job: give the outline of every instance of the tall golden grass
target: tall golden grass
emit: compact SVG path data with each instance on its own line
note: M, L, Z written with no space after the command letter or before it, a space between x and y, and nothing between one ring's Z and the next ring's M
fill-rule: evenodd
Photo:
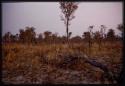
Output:
M65 44L53 44L47 45L49 44L33 45L27 45L14 43L12 44L3 44L2 49L2 65L3 71L9 71L7 72L9 73L2 78L8 77L12 77L13 72L14 73L18 75L19 74L28 74L28 71L32 71L32 73L35 77L36 72L41 70L42 68L43 70L46 64L47 69L44 70L51 71L53 64L57 66L60 61L61 63L62 57L60 57L60 55L64 56L73 55L78 55L81 53L88 55L88 53L90 57L88 58L95 59L101 59L105 61L108 64L109 68L113 69L114 68L115 70L115 65L121 64L122 52L122 47L123 47L122 43L119 42L115 43L106 43L102 45L101 50L98 49L98 45L96 43L92 45L91 49L91 53L90 55L88 46L85 46L88 44L82 43L78 44L77 42L76 44L70 43L69 45ZM85 71L89 71L93 69L90 65L85 63L81 61L80 61L74 65L71 65L74 70L78 70L79 71L83 70ZM100 80L102 72L96 71L98 72L91 72L95 78L95 80ZM52 65L50 66L47 65Z

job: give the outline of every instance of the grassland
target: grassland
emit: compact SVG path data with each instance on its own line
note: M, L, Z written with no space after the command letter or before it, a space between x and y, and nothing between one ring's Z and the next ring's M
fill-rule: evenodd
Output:
M69 46L66 44L47 44L31 45L27 45L14 43L8 44L3 44L2 49L2 80L5 84L9 83L16 84L34 84L32 83L39 84L49 83L56 84L62 84L60 83L67 84L89 84L87 83L94 84L102 83L100 84L107 83L114 83L109 81L105 76L104 78L104 72L101 70L85 62L84 59L78 59L75 61L68 61L67 57L68 58L72 58L72 56L78 57L79 56L86 55L90 59L95 60L102 63L102 64L106 64L108 68L114 75L118 76L121 70L122 66L122 47L123 47L122 43L118 42L110 43L107 42L101 46L101 50L98 49L98 45L96 43L92 45L90 54L88 46L86 43L70 43ZM66 64L65 60L66 61L68 62Z

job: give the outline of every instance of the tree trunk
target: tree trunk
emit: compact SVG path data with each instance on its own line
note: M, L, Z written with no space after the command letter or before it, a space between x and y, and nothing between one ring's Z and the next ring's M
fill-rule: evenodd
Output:
M66 30L67 36L67 44L68 42L69 37L68 39L69 35L68 37L69 32L68 31L69 19L67 18Z
M91 56L91 38L89 38L89 56Z

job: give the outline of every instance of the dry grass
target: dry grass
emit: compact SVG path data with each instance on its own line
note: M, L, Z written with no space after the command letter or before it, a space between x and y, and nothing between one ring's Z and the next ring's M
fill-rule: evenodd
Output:
M75 79L77 84L82 83L92 83L97 82L101 83L100 80L101 77L102 79L103 71L100 70L88 64L81 60L78 60L75 64L73 63L69 63L68 69L63 69L58 65L63 65L61 64L63 61L65 56L75 55L76 56L80 55L81 53L84 54L88 55L88 47L84 44L80 43L82 44L70 44L70 46L69 46L65 44L58 44L54 45L54 44L49 45L45 44L37 45L31 45L15 44L11 44L3 45L2 48L3 69L3 82L6 83L70 83L75 82L75 80L71 80L69 79L73 79L73 75L71 74L72 76L68 76L71 78L64 78L66 77L66 73L65 73L67 70L80 71L82 72L79 78L76 75ZM116 71L116 75L117 74L121 71L118 69L120 69L119 65L121 65L122 51L122 44L120 43L113 43L115 44L106 43L106 44L102 46L101 50L98 49L98 45L96 44L93 45L91 49L91 54L89 58L91 59L95 59L102 62L102 63L107 64L110 69ZM80 77L80 80L77 81L77 77L79 79ZM20 78L17 76L21 76L22 77ZM23 75L24 78L22 78Z

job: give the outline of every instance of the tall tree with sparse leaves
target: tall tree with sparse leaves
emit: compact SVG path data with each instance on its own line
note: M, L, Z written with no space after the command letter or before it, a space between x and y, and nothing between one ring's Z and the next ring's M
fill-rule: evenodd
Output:
M75 18L74 13L75 11L78 7L78 3L74 2L60 2L60 8L62 11L63 15L61 15L61 20L65 22L64 23L66 26L67 42L68 42L69 36L69 29L70 21Z

